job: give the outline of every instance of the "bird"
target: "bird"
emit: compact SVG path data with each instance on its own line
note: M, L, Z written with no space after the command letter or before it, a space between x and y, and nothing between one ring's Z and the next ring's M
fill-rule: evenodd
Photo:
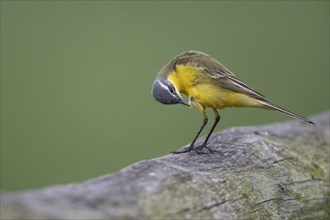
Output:
M218 111L227 107L252 107L278 111L302 121L311 124L315 124L306 118L274 104L269 101L261 94L239 79L226 67L213 57L203 52L193 50L189 50L181 53L175 57L159 71L152 85L152 95L155 100L163 104L182 104L186 106L195 105L202 115L203 121L195 136L187 149L179 151L173 151L174 154L179 154L189 152L193 150L197 152L205 148L213 152L207 145L208 140L219 122L221 117ZM211 108L214 113L215 119L213 124L203 143L199 146L195 147L196 140L208 122L208 118L206 108ZM185 94L189 99L188 103L182 98L181 93Z

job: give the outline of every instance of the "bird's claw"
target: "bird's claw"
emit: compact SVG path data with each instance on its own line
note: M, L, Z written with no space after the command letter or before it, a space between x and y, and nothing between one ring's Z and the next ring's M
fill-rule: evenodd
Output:
M180 154L190 152L192 149L187 148L187 149L179 151L173 151L170 153L175 154Z
M175 154L180 154L187 153L193 151L200 155L203 154L205 154L209 156L209 154L198 149L193 149L187 148L187 149L179 151L173 151L170 153Z
M189 152L193 151L200 155L203 154L210 156L208 153L204 152L203 153L203 148L205 148L212 154L216 152L222 154L220 151L216 151L211 149L205 145L204 144L195 148L191 147L189 147L183 150L179 151L174 151L170 153L176 154L180 154Z
M202 144L202 145L194 149L199 150L203 150L201 149L206 148L211 154L215 153L219 153L219 154L223 155L220 151L214 150L213 150L206 145L207 144ZM208 153L203 153L206 154Z

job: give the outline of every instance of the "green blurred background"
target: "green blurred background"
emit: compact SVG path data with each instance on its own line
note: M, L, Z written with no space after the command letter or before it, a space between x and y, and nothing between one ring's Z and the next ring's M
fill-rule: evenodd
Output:
M281 106L306 116L329 110L329 1L210 1L206 2L184 1L153 2L145 1L1 1L1 189L16 190L79 181L116 171L137 161L162 156L190 142L202 120L197 110L180 105L168 106L155 102L151 96L151 85L159 69L180 52L191 49L204 51L218 59L243 80ZM254 125L289 120L287 116L274 112L255 109L226 109L221 112L222 120L218 130L234 126Z

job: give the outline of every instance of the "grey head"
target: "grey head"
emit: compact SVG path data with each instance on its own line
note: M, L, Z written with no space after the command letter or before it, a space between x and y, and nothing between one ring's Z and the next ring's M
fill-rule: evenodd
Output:
M184 100L178 93L172 83L166 79L162 77L157 77L154 82L152 88L152 94L155 100L156 100L161 103L166 104L176 104L180 103L184 105L189 106Z

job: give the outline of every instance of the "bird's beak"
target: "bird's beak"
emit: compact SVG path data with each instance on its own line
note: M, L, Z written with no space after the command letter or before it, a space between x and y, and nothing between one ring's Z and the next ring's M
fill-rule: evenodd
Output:
M183 98L180 97L179 102L180 103L186 106L191 106L189 104L185 102Z

